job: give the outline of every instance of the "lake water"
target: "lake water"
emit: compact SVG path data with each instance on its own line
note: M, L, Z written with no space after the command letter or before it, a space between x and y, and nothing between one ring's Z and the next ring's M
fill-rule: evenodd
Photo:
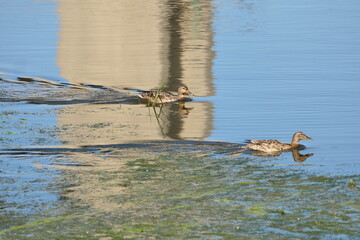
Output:
M256 0L172 1L92 1L86 2L63 0L0 1L0 193L0 208L4 209L0 234L8 239L23 238L45 239L49 228L60 223L64 231L55 230L51 233L54 238L71 236L75 238L114 239L119 236L133 239L178 238L237 239L241 237L290 238L305 239L310 237L351 239L357 235L359 219L357 202L360 182L360 149L357 142L360 131L360 27L360 1L304 1L292 3L282 0L260 1ZM308 156L300 159L293 157L299 153L285 152L277 156L257 156L241 150L246 139L276 139L288 143L295 131L302 131L315 140L301 142L307 147L299 154ZM149 107L138 99L136 90L159 88L175 92L180 84L186 84L196 96L192 101ZM281 227L283 221L290 223Z

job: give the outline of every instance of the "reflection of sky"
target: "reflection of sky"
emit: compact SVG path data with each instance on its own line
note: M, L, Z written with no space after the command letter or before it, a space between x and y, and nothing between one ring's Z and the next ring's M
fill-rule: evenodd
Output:
M213 98L215 105L215 129L210 139L237 142L250 138L278 138L283 141L289 141L293 132L300 130L317 140L304 142L315 154L310 163L325 163L325 161L337 161L337 164L357 164L360 150L357 146L358 133L360 135L360 112L358 108L360 101L359 89L360 61L360 29L358 28L360 3L354 0L344 4L340 1L303 1L289 4L285 1L257 2L252 0L252 5L246 5L246 1L220 1L215 3L216 11L214 23L216 57L213 69L217 88L217 96Z
M0 28L1 32L0 43L0 72L11 75L13 77L37 77L55 80L59 80L59 70L56 64L57 48L58 34L57 36L58 24L58 18L56 14L56 1L27 1L15 0L13 1L0 1ZM3 136L10 141L1 145L8 147L8 143L17 146L59 145L59 141L53 137L53 132L57 122L56 115L51 112L54 106L37 105L18 103L4 103L0 105L0 113L9 113L11 114L2 116L2 126L4 130L0 133L9 132L14 133ZM14 91L21 91L25 88L19 88ZM27 91L32 91L28 87ZM11 91L14 89L7 89L6 90ZM30 133L28 129L32 130Z
M0 71L17 76L33 76L51 79L59 79L59 70L56 64L57 45L58 37L57 33L58 29L58 18L56 14L56 1L29 1L15 0L13 1L2 1L0 4L0 28L2 33L0 39Z
M358 26L360 19L360 2L356 0L344 1L312 1L308 0L289 4L286 0L268 1L214 1L215 15L213 22L216 57L213 69L217 95L208 99L214 103L215 127L209 139L233 142L240 142L249 138L278 138L283 141L288 141L294 131L302 130L316 140L304 142L315 155L309 162L329 165L333 164L357 166L360 150L357 145L357 140L360 133L360 112L358 108L360 101L359 89L360 61L360 30ZM56 10L57 1L24 1L16 0L0 2L0 71L17 76L32 76L55 80L61 79L56 62L59 21Z
M1 124L0 129L0 140L3 136L7 141L0 141L0 147L6 147L35 146L54 146L62 144L56 137L56 126L57 122L56 115L52 113L59 107L56 106L20 103L0 103L0 120Z

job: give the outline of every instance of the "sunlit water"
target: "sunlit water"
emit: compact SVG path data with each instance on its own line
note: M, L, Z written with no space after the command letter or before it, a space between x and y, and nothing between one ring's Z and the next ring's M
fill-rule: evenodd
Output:
M356 26L360 19L360 3L353 0L345 4L340 1L304 1L290 4L286 1L198 1L147 1L83 3L67 0L45 1L4 1L0 3L0 164L1 209L5 209L0 236L43 238L47 227L63 221L64 233L54 232L54 238L61 236L113 237L117 235L136 238L177 237L218 239L256 236L306 238L310 236L349 238L355 236L359 216L356 212L357 183L360 172L358 138L360 131L360 82L360 29ZM295 131L303 131L315 140L301 142L308 147L299 155L312 154L299 159L291 152L269 157L251 155L240 148L246 139L278 139L287 143ZM149 107L137 98L136 90L163 87L174 92L180 84L187 84L196 97L191 102L170 104L155 108ZM93 219L90 229L85 220L79 222L79 233L70 226L79 219ZM320 206L310 204L322 198ZM285 220L289 225L281 226Z
M343 173L359 173L359 150L356 146L360 127L359 123L360 113L358 106L360 102L360 96L357 92L359 88L359 72L360 60L359 53L360 43L356 40L360 33L354 24L360 17L357 11L359 3L355 2L347 4L336 1L331 4L308 1L289 5L284 1L275 1L267 4L254 2L247 8L239 4L215 4L219 9L217 19L214 23L216 34L215 50L217 54L214 66L215 83L218 89L215 99L215 130L210 138L238 142L245 138L278 138L284 141L289 140L292 133L300 130L313 137L316 141L305 143L315 154L310 162L324 165L319 171Z

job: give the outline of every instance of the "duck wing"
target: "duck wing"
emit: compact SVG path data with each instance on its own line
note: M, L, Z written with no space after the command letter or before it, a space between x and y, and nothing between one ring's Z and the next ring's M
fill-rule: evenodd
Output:
M275 152L285 150L283 149L285 144L277 140L250 140L248 144L247 143L247 148L252 150L264 152Z
M157 90L151 90L149 91L145 91L139 94L140 97L144 99L146 99L150 101L164 102L173 101L173 100L175 97L172 93L168 92L160 92Z
M271 139L269 140L246 140L246 143L257 144L283 144L280 141Z

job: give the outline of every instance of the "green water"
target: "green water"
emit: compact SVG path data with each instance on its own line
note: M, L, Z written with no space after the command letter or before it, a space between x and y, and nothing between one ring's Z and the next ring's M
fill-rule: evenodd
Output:
M294 170L268 164L268 160L241 155L231 155L234 145L220 143L212 144L204 142L195 144L165 142L136 144L131 146L119 145L80 149L69 148L65 149L27 149L26 153L36 171L41 170L41 174L53 177L28 181L10 177L1 181L10 187L1 190L4 195L11 195L10 186L17 186L17 191L26 191L25 196L19 196L11 205L2 206L0 236L4 239L203 239L317 239L321 238L338 239L354 239L358 237L359 221L359 204L360 180L359 176L330 177L321 175L311 175L302 170ZM25 197L33 195L46 197L43 191L57 197L44 202L34 199L30 201ZM3 158L12 161L20 158L15 150L2 151ZM73 161L74 157L83 161ZM18 171L25 167L19 166ZM2 166L3 172L8 173Z

